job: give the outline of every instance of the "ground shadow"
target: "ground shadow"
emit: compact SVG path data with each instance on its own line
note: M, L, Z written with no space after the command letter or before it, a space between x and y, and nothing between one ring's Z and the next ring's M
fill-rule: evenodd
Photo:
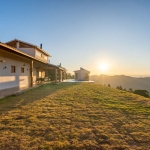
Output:
M11 96L1 99L0 100L0 115L4 114L2 113L7 113L9 111L17 108L21 108L21 107L29 104L35 101L42 99L47 96L52 94L57 91L60 90L73 86L80 84L81 83L60 83L56 84L53 83L49 84L45 84L39 87L29 90L25 92L20 95L15 96Z

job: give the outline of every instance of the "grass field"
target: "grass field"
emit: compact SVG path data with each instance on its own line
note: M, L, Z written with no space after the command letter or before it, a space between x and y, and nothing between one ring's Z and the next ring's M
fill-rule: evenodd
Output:
M83 84L67 83L60 83L62 84L54 85L48 84L29 91L21 95L13 97L9 97L0 100L0 150L57 150L55 149L66 150L78 149L85 150L150 150L150 99L146 98L126 92L100 85L87 83Z

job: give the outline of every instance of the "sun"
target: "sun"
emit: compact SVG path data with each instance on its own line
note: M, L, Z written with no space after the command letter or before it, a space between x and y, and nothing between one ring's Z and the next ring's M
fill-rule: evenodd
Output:
M108 69L108 64L106 63L101 63L99 66L99 68L103 73L107 71Z

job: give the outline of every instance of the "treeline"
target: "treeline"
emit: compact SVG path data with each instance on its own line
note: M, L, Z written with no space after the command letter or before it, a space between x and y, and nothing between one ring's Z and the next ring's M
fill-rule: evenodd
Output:
M150 96L149 92L147 90L143 90L137 89L139 90L134 90L131 88L130 87L127 91L127 89L122 87L123 86L117 86L116 88L120 90L126 91L132 93L143 96L149 98ZM108 87L111 87L110 83L109 85L108 83Z
M74 75L70 74L72 73L67 73L67 79L74 79Z

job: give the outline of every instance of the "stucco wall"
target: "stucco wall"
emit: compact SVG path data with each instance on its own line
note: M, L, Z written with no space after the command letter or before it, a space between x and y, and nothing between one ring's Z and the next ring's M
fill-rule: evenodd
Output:
M16 48L19 50L25 53L37 58L42 60L46 62L48 62L48 56L47 56L43 53L37 50L38 49L30 48ZM36 53L36 51L40 53L40 55L39 57ZM45 59L46 56L47 59ZM41 54L42 54L42 55L41 56Z
M30 83L30 62L29 60L22 57L5 52L2 52L0 49L0 53L2 56L3 60L5 60L5 62L0 62L0 90L15 87L21 87L28 86ZM11 66L15 66L16 69L15 73L11 73ZM35 83L36 80L36 71L34 68L33 71L34 69L33 76L34 74L33 79ZM21 73L21 67L24 67L24 73ZM25 66L22 65L26 64L25 65Z
M79 70L79 71L74 72L77 73L78 73L78 79L76 80L79 80L84 81L85 79L85 74L87 74L88 73L89 74L87 71L83 70Z
M35 49L33 48L16 48L23 52L32 56L35 57Z
M35 50L35 56L37 58L42 60L46 62L48 62L48 56L47 56L43 53L37 50ZM41 55L36 55L38 54L36 52L37 52ZM47 59L45 59L46 56Z

